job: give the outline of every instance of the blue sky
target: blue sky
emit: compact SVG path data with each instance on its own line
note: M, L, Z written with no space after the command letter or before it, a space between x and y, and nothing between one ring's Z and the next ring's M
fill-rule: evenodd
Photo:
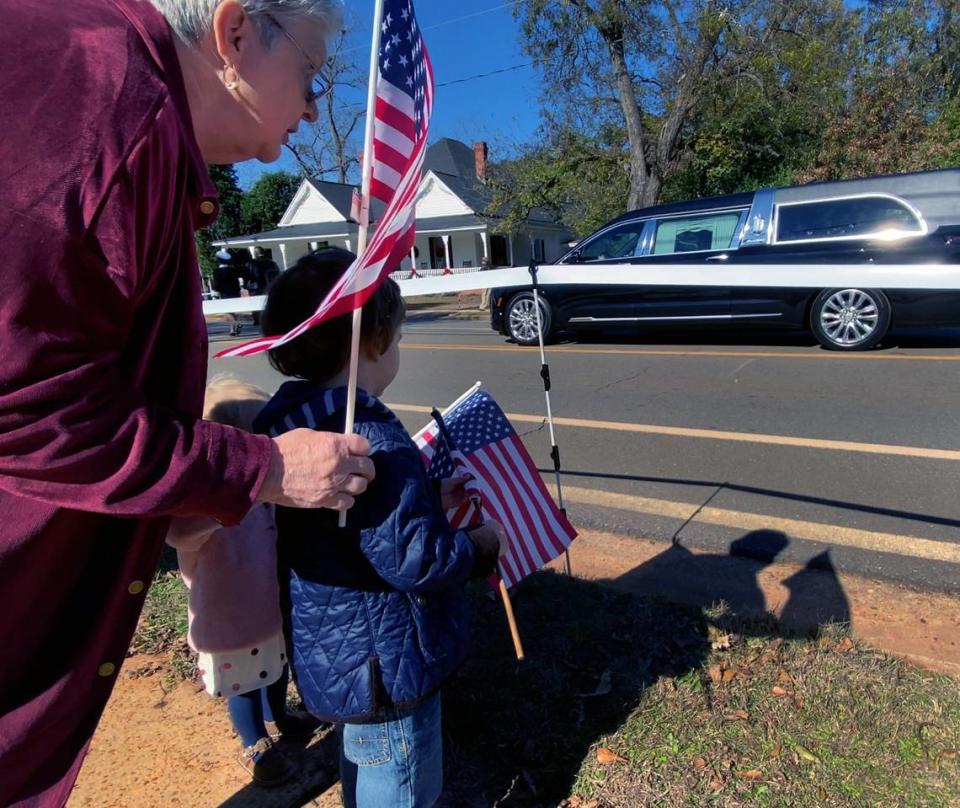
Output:
M457 4L445 0L415 0L416 13L430 53L438 86L431 128L431 141L444 137L452 137L470 144L478 140L488 141L492 160L510 153L517 144L534 140L539 120L539 83L531 66L499 73L494 71L530 63L530 58L521 51L518 27L512 16L513 3L494 0L461 0ZM349 29L358 62L365 67L368 63L374 0L358 3L346 0L348 12L356 21ZM248 187L262 172L280 169L297 171L293 160L285 156L276 163L265 165L255 161L237 165L241 186Z

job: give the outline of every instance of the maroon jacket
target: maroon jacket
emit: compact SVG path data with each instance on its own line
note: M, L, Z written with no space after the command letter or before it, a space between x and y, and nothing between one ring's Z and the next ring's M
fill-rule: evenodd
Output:
M240 520L254 501L269 464L269 440L200 420L208 351L193 231L216 217L216 194L197 148L171 32L162 18L146 0L0 0L0 258L0 784L0 806L61 806L66 800L88 743L116 679L159 556L169 515L210 515L229 525Z

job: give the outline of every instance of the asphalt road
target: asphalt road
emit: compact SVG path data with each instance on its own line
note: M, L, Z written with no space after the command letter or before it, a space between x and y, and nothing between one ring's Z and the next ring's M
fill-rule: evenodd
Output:
M667 331L645 335L642 342L609 334L547 347L567 509L576 526L657 539L715 553L740 552L755 558L792 562L906 584L925 591L960 592L960 331L894 334L884 350L844 355L820 349L809 335L715 332L693 335ZM551 470L538 351L511 345L480 321L448 320L439 315L414 318L405 325L400 375L384 396L413 433L429 419L423 408L446 405L479 379L510 415L544 473ZM211 361L211 373L231 372L273 391L282 380L261 357ZM224 346L225 327L211 324L211 353Z

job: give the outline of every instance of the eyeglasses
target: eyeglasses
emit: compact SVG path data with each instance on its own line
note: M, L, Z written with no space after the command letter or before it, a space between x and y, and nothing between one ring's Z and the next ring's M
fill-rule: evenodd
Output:
M332 89L332 84L320 75L320 69L300 44L274 16L268 13L264 15L271 23L275 25L306 61L311 71L311 85L306 94L305 99L307 103L312 103L327 95Z

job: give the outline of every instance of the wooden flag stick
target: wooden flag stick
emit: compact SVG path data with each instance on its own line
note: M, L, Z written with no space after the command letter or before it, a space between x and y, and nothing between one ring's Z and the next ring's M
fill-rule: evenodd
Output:
M514 646L517 659L521 662L525 657L509 593L498 568L499 589ZM437 425L439 439L443 441L451 455L451 461L456 447L452 437L448 431L442 415L437 408L432 408L431 415ZM470 501L478 517L483 520L482 507L478 496L470 496ZM479 381L468 393L470 393L480 385Z
M367 244L369 227L370 191L372 175L372 163L377 82L383 0L376 0L374 13L366 114L364 146L361 181L361 200L360 219L358 223L358 236L357 255L362 256ZM353 311L350 361L344 433L350 435L354 430L362 309L358 308ZM338 525L342 528L346 526L347 516L346 511L340 511Z
M503 603L518 662L524 660L525 656L513 610L509 592L502 578L499 579L499 590Z

